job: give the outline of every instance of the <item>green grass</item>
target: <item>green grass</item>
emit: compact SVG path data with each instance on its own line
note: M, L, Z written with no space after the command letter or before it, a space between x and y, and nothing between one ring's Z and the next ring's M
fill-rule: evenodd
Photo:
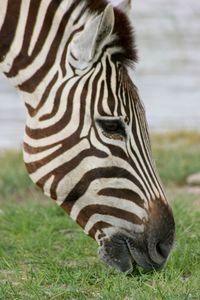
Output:
M96 255L97 249L96 243L84 234L78 226L66 216L64 212L51 201L47 199L33 186L28 178L22 162L21 154L13 152L5 152L0 155L0 186L1 190L0 199L0 299L28 299L73 299L134 300L159 299L173 300L200 299L200 195L190 195L184 185L186 176L200 169L200 135L180 133L174 134L157 135L152 138L154 155L162 178L167 188L167 192L172 202L176 222L177 234L176 243L168 263L164 270L157 272L147 273L137 266L132 275L120 274L103 264Z
M177 133L168 133L163 135L161 134L154 135L152 138L152 144L153 148L154 156L158 170L162 179L165 184L174 183L179 185L184 183L187 176L193 173L200 171L200 133L193 132L189 133L185 132L181 132Z

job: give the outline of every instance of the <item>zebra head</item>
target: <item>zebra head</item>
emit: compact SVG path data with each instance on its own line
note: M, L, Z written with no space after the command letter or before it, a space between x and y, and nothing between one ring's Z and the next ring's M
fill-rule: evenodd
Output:
M0 67L11 80L25 99L28 115L24 140L24 160L32 180L43 189L44 193L54 199L84 230L90 236L98 242L100 257L110 265L121 271L130 271L134 261L146 269L159 269L165 264L174 240L175 225L171 209L165 196L153 162L144 108L138 96L138 92L129 75L129 65L137 60L132 29L126 14L130 1L126 0L117 9L103 0L26 1L22 0L13 3L9 2L1 12L5 18L0 40L2 45L0 49ZM16 10L16 17L11 17ZM4 8L4 1L0 5Z
M174 240L174 221L172 213L164 193L153 162L144 108L139 98L137 89L129 76L127 62L136 60L136 54L130 25L121 10L125 5L114 11L112 5L107 5L101 13L95 14L87 23L83 30L77 33L70 45L67 59L70 67L77 76L78 80L70 92L74 99L75 107L72 121L76 126L77 130L74 134L79 149L72 148L73 156L66 173L66 179L62 183L62 187L66 196L60 203L73 219L80 224L84 231L98 242L100 256L105 262L121 271L128 271L132 269L133 260L146 269L157 269L162 267L166 261Z

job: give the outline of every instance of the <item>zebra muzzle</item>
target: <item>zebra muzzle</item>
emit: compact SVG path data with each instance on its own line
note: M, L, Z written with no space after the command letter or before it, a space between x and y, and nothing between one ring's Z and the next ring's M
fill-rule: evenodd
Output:
M108 237L104 237L100 242L99 254L102 260L109 265L121 272L131 273L133 269L136 264L142 267L147 271L156 270L162 269L166 263L174 241L174 230L167 231L169 232L165 239L160 239L156 233L154 237L150 232L148 237L141 233L132 233L122 229L116 230L115 233Z
M130 273L133 271L134 265L138 265L149 271L152 270L156 270L160 269L164 266L166 259L160 255L157 255L157 260L155 261L152 260L147 246L144 241L140 243L133 238L128 237L119 235L115 235L110 239L104 239L102 245L99 249L99 253L100 257L104 262L120 272L125 272Z

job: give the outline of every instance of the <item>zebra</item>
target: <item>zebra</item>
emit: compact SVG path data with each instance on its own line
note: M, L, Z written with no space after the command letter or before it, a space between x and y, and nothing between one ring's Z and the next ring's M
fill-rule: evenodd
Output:
M116 7L106 0L5 0L0 2L0 69L19 93L25 104L27 115L24 137L23 154L25 164L31 180L42 189L44 193L55 201L76 222L83 228L84 232L97 241L99 257L107 264L121 272L131 272L135 263L147 270L161 269L166 263L175 240L175 223L172 211L165 194L153 160L144 106L140 100L139 93L130 76L130 70L134 69L137 58L134 30L129 16L131 0L124 0Z

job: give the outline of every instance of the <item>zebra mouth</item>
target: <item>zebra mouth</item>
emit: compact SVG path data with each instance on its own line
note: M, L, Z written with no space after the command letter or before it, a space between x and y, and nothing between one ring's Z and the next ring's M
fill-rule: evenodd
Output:
M121 243L113 243L113 241L108 240L104 240L101 247L99 249L99 255L102 260L107 264L121 272L126 272L131 273L133 269L134 260L132 257L128 247L125 242Z
M148 254L148 251L144 245L138 245L138 243L136 247L134 244L134 241L131 239L127 239L126 242L127 247L129 254L134 262L140 266L144 268L142 269L148 270L146 271L154 270L162 268L162 265L159 265L152 261L152 260Z
M146 248L141 242L141 246L135 239L115 235L110 238L107 238L102 241L99 250L99 255L104 262L121 272L131 273L136 265L136 264L142 267L147 271L154 270L162 268L162 266L156 264L152 260L147 253Z
M120 235L114 235L110 238L106 238L101 241L101 245L99 249L99 255L104 262L118 270L118 271L123 272L131 273L132 272L135 265L138 264L142 266L146 269L150 268L149 267L149 264L143 259L141 254L140 256L140 252L134 244L135 244L133 240L119 234Z

